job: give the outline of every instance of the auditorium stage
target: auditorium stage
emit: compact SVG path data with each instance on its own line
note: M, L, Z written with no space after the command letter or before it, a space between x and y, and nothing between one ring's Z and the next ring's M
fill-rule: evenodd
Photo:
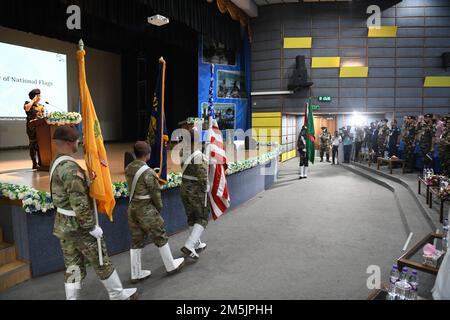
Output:
M0 151L0 182L31 187L41 191L45 191L49 192L49 173L37 171L31 169L31 162L27 149L21 149L19 150L8 150ZM111 177L113 182L125 182L124 167L124 152L133 150L133 143L109 143L104 146L107 149L108 159L110 166ZM168 169L168 173L181 171L178 155L174 153L174 156L172 160L172 151L169 150L167 163ZM271 151L271 147L262 147L257 151L246 151L241 155L247 159L261 155ZM74 157L80 165L85 169L84 157L82 147ZM230 162L236 161L237 157L233 152L228 151L227 154Z

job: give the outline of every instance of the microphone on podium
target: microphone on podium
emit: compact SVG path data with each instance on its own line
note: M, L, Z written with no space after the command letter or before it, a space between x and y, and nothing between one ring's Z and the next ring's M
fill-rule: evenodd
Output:
M49 105L57 109L62 112L67 112L58 107L52 104L47 101L44 102L46 103L44 104Z

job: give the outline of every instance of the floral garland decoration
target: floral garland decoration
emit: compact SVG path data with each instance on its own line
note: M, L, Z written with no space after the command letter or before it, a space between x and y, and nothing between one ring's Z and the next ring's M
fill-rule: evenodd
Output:
M80 113L74 112L51 112L48 116L46 120L47 124L52 125L56 125L60 126L67 125L77 125L82 122L82 118Z
M190 125L195 125L197 123L202 123L202 124L204 123L204 119L200 118L196 118L190 117L191 118L187 118L186 123Z
M54 209L50 193L39 191L33 188L25 186L21 186L0 182L0 195L13 201L17 200L22 201L22 208L28 213L40 212L45 213L50 210ZM227 175L230 175L250 169L267 163L281 154L281 148L279 147L268 153L250 159L234 162L228 165ZM114 195L116 199L125 198L129 196L128 185L126 182L115 182L112 185ZM163 190L168 190L181 186L182 174L178 172L179 173L168 173L168 183L161 188Z
M54 209L50 193L44 192L39 191L33 188L26 186L20 186L7 183L0 183L0 195L14 201L22 201L22 206L26 213L30 213L40 211L44 213L50 210Z

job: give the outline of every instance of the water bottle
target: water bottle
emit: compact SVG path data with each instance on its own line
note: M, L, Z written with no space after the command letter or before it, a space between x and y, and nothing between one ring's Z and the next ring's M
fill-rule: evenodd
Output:
M400 276L399 282L398 280L395 285L395 290L396 298L399 300L406 300L406 299L409 295L410 289L411 291L411 286L408 282L407 280L408 276L408 268L404 267Z
M411 287L408 298L408 300L417 300L418 294L419 279L416 270L413 270L408 280L408 282Z
M397 265L393 265L390 275L389 280L388 296L388 300L395 300L396 295L395 292L395 286L400 277Z
M389 152L387 151L385 151L384 156L385 159L389 159Z
M423 170L423 178L426 179L427 179L427 170L425 167Z
M448 243L449 229L449 224L448 219L445 219L443 223L442 233L443 237L442 242L442 246L444 251L447 251L448 247Z

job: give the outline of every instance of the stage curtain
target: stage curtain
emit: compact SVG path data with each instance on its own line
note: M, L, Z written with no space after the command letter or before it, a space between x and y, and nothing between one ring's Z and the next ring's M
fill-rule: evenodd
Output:
M237 51L241 49L242 42L240 24L227 15L221 14L216 6L200 0L59 0L1 0L0 5L0 25L7 27L59 39L64 41L77 42L80 37L86 40L86 44L105 50L120 52L153 45L152 40L161 40L169 44L194 47L193 34L198 33L205 35L218 41ZM66 12L67 6L73 4L80 6L82 13L82 30L67 30L66 23L68 16ZM155 14L161 14L172 19L170 24L160 28L147 24L147 18Z
M223 14L229 13L229 14L233 20L238 21L242 27L247 28L248 38L251 42L251 34L250 21L248 16L237 6L232 2L229 0L216 0L219 11Z

